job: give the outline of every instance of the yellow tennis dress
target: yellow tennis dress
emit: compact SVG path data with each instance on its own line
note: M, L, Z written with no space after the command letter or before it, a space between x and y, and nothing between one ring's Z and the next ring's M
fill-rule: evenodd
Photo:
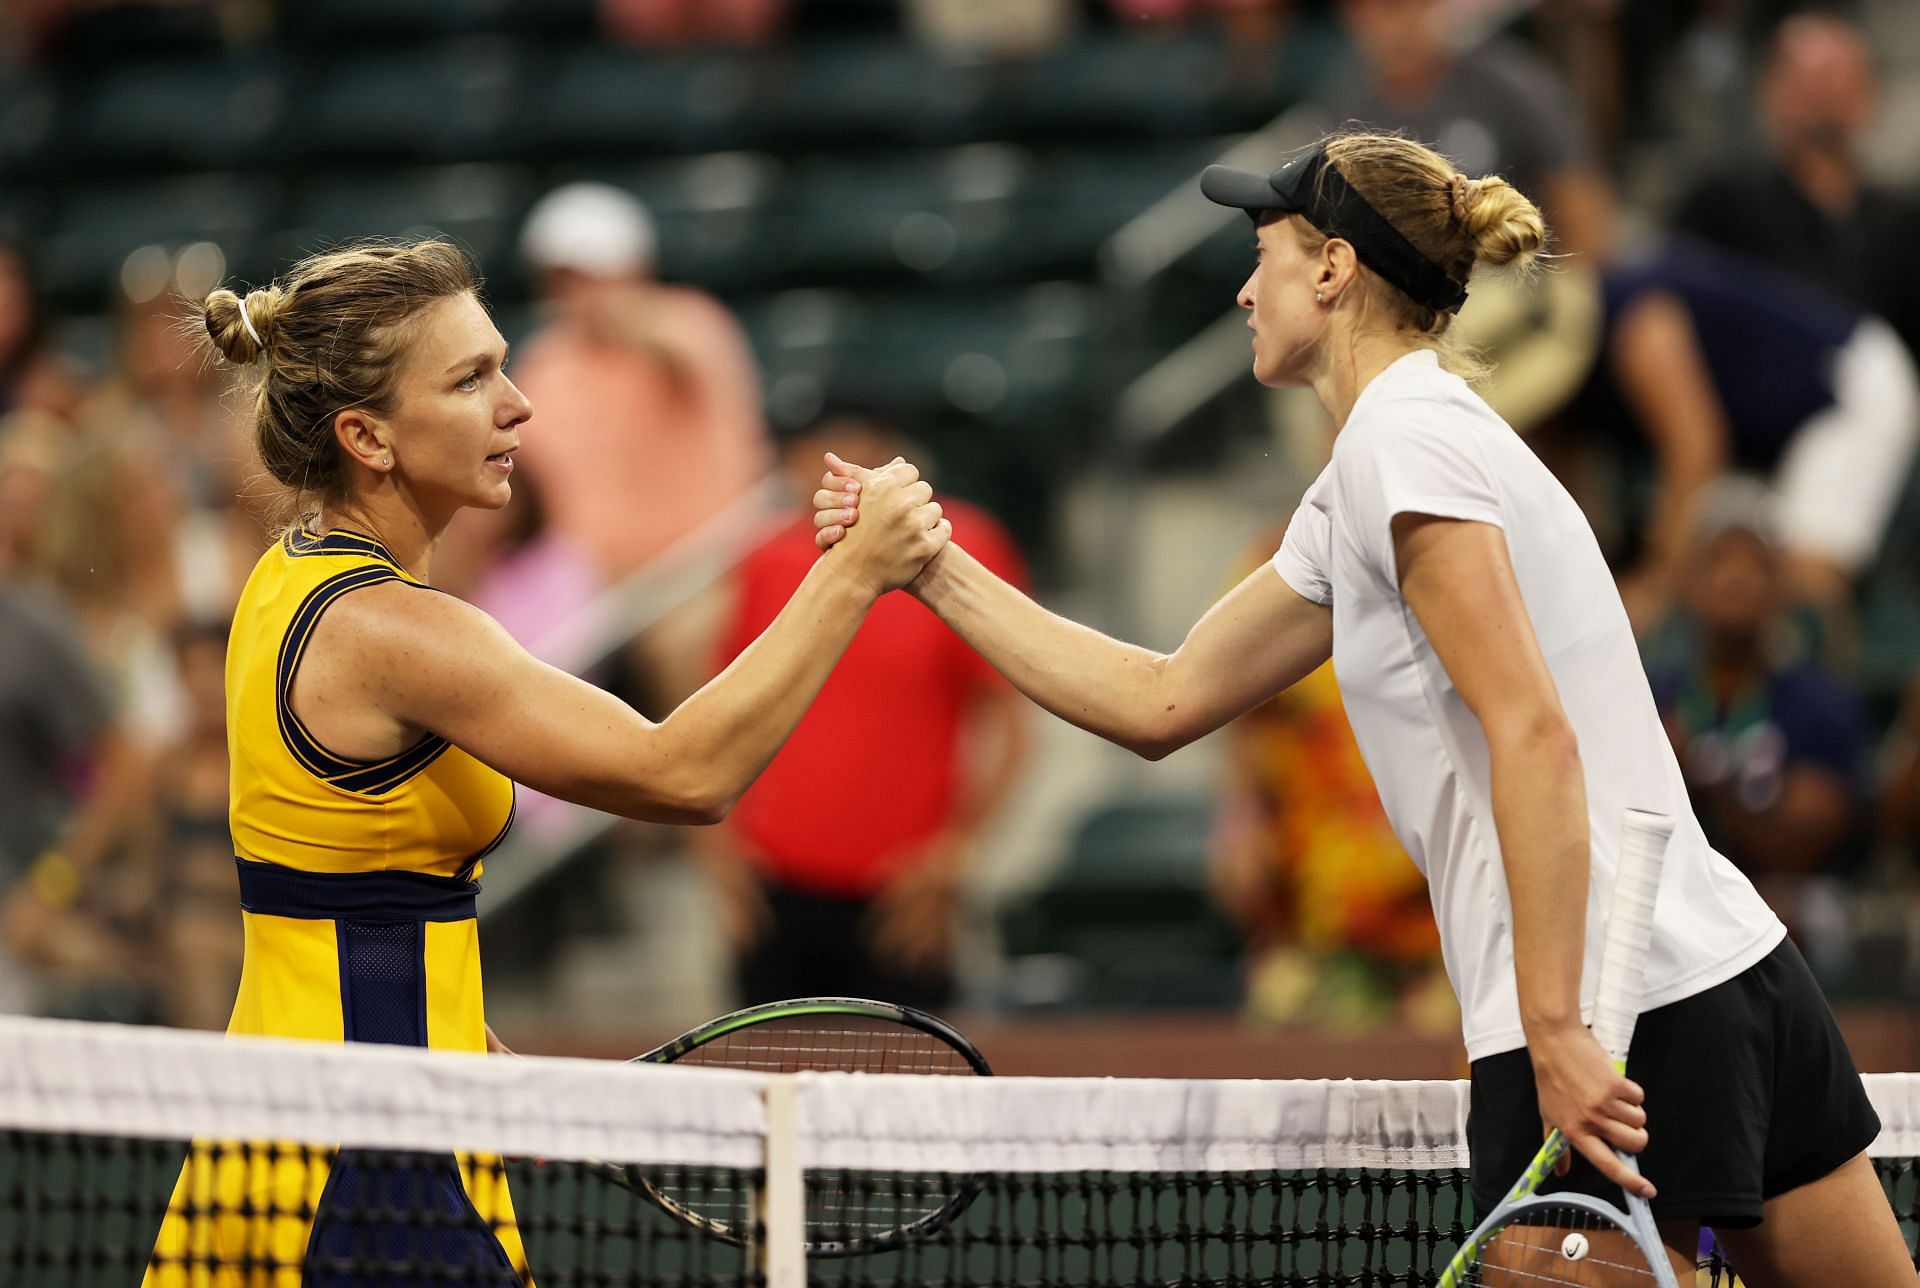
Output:
M396 756L373 762L344 759L321 746L290 707L290 692L305 648L325 608L358 588L394 580L421 587L377 541L345 531L318 535L293 530L261 557L244 590L233 621L226 671L232 829L246 938L242 977L228 1032L336 1042L358 1041L476 1052L486 1048L475 905L482 858L501 842L513 818L513 783L438 736L426 736ZM497 1283L514 1288L532 1284L498 1160L453 1154L404 1161L354 1151L196 1143L181 1172L145 1279L146 1288L319 1288L367 1281L367 1267L422 1267L422 1282Z

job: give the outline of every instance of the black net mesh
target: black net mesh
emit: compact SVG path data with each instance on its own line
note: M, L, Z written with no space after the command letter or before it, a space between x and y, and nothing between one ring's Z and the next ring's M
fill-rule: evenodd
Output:
M146 1283L165 1286L514 1285L527 1266L539 1285L708 1285L759 1283L758 1175L739 1169L654 1165L619 1170L599 1163L256 1145L195 1146L115 1137L10 1130L0 1134L0 1282L15 1288L89 1288ZM808 1262L810 1282L864 1285L1279 1285L1430 1286L1470 1224L1463 1171L1346 1169L1291 1172L842 1173L809 1181L836 1194L836 1209L809 1208L809 1236L840 1251ZM1878 1160L1911 1248L1920 1234L1920 1183L1913 1158ZM675 1218L671 1203L701 1214L704 1224ZM1711 1265L1700 1281L1725 1286L1732 1281Z
M639 1187L617 1182L618 1170L594 1163L242 1144L206 1145L12 1130L0 1134L0 1282L11 1288L114 1288L146 1282L165 1288L345 1288L349 1285L462 1285L512 1288L530 1265L540 1285L697 1285L757 1283L757 1174L721 1168L650 1166L649 1175L730 1222L740 1241L716 1238L670 1216Z

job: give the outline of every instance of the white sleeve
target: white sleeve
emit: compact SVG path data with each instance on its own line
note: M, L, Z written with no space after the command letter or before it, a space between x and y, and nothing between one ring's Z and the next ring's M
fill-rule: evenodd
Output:
M1274 569L1295 592L1317 604L1330 605L1333 601L1331 578L1331 524L1322 500L1326 477L1324 473L1305 495L1290 521L1282 543L1271 562Z
M1369 564L1391 575L1396 567L1391 526L1397 514L1412 513L1505 526L1499 488L1474 436L1477 427L1454 423L1417 404L1405 403L1379 410L1394 419L1378 419L1337 441L1332 465L1343 524Z

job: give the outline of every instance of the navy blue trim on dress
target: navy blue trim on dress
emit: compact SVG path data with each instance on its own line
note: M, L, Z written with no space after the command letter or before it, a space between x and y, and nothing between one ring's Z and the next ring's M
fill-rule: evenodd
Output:
M318 555L363 555L381 559L399 568L399 562L381 542L362 534L337 529L324 535L316 534L301 526L288 531L283 543L288 554L293 557L304 557Z
M376 761L357 761L341 757L323 747L291 709L291 692L306 645L322 613L341 596L364 587L390 581L413 583L385 565L369 564L331 576L314 588L299 605L282 641L276 667L276 712L283 741L297 762L317 778L355 794L378 795L394 789L425 768L451 745L445 739L430 733L396 755ZM346 534L330 534L323 542ZM295 534L290 533L287 539L291 547Z
M426 998L425 924L417 920L341 920L336 923L344 1034L346 1041L419 1047L429 1046Z
M478 883L470 880L402 870L344 873L311 872L237 857L242 909L255 914L305 919L456 922L475 918Z
M495 851L505 839L514 823L517 812L517 785L510 780L510 807L508 815L498 832L487 845L466 860L458 870L456 875L459 879L471 880L475 871L483 859Z

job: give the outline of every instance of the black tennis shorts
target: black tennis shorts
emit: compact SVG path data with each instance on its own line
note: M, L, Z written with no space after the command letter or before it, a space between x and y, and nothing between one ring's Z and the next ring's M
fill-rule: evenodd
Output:
M1637 1162L1659 1191L1651 1206L1657 1219L1699 1219L1711 1227L1738 1229L1760 1224L1764 1201L1826 1175L1865 1149L1879 1133L1880 1122L1818 985L1793 941L1785 939L1768 957L1725 983L1639 1017L1626 1071L1646 1092L1649 1144ZM1521 1048L1473 1061L1468 1132L1475 1211L1489 1212L1531 1161L1543 1138L1529 1053ZM1620 1203L1619 1191L1576 1151L1571 1173L1544 1186L1542 1191L1575 1190Z

